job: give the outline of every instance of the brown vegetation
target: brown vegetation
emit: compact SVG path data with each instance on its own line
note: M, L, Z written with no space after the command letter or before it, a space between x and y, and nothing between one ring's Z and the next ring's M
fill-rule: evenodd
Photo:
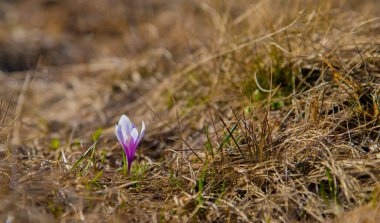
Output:
M0 3L0 71L0 164L0 220L11 222L83 221L90 222L378 222L380 165L380 4L376 1L263 1L188 1L66 0L32 0L28 1L4 1ZM122 151L114 134L114 125L122 113L126 114L139 124L142 118L148 126L145 134L130 176L123 173Z

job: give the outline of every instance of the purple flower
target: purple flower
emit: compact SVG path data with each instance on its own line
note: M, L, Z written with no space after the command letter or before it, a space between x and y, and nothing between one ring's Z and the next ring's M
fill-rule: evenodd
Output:
M129 118L125 115L122 115L118 123L115 127L116 131L116 135L119 142L122 146L124 150L128 163L128 173L130 172L131 166L134 159L137 148L140 141L144 135L145 131L145 124L143 120L142 122L142 126L140 134L139 134L137 129L134 123L131 122Z

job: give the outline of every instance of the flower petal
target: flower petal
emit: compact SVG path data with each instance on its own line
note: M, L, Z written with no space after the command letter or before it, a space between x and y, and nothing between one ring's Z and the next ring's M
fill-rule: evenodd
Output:
M139 136L138 132L136 128L133 128L131 132L131 137L132 139L134 144L136 144L137 141Z
M127 135L130 135L130 133L132 129L132 123L128 117L129 116L123 115L122 115L120 119L118 124L120 124L118 125L122 127L121 128L125 131Z
M121 128L120 132L121 131L123 139L123 143L126 144L128 144L128 140L130 140L130 138L129 133L128 135L126 129L121 127L120 130Z
M130 160L134 160L135 155L137 147L137 145L132 138L128 143L128 152L127 150L128 155L127 155Z
M120 128L116 123L115 128L115 133L120 144L122 145L124 141L124 139Z
M137 144L140 142L145 133L145 124L143 120L142 121L142 126L139 137L138 136Z

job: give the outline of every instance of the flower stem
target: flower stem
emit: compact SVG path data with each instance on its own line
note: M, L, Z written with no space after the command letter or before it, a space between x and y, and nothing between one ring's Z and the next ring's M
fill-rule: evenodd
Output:
M128 165L125 152L124 151L122 147L123 164L123 169L124 175L127 175L128 171L129 173L128 169Z

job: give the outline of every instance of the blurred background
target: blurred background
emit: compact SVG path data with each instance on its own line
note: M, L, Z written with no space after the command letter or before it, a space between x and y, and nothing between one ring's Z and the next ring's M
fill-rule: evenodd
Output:
M39 66L53 66L77 63L85 63L91 60L112 57L136 57L148 51L154 51L175 61L204 44L210 39L210 33L203 30L209 21L204 20L199 4L192 1L174 1L148 0L144 1L110 0L34 0L27 1L14 0L1 0L0 5L0 70L7 72L18 71L33 69Z
M148 52L158 54L173 62L177 62L202 47L211 49L223 42L230 42L249 31L243 29L242 23L251 23L250 27L259 33L265 33L270 29L303 11L320 10L335 8L344 11L356 10L362 17L379 14L380 7L376 7L375 1L366 1L369 5L357 0L347 1L248 1L244 0L237 3L233 1L163 0L146 0L142 1L124 0L0 0L0 70L6 72L19 71L33 69L39 66L53 66L78 63L84 63L96 59L114 57L133 58ZM351 18L346 18L349 23Z

